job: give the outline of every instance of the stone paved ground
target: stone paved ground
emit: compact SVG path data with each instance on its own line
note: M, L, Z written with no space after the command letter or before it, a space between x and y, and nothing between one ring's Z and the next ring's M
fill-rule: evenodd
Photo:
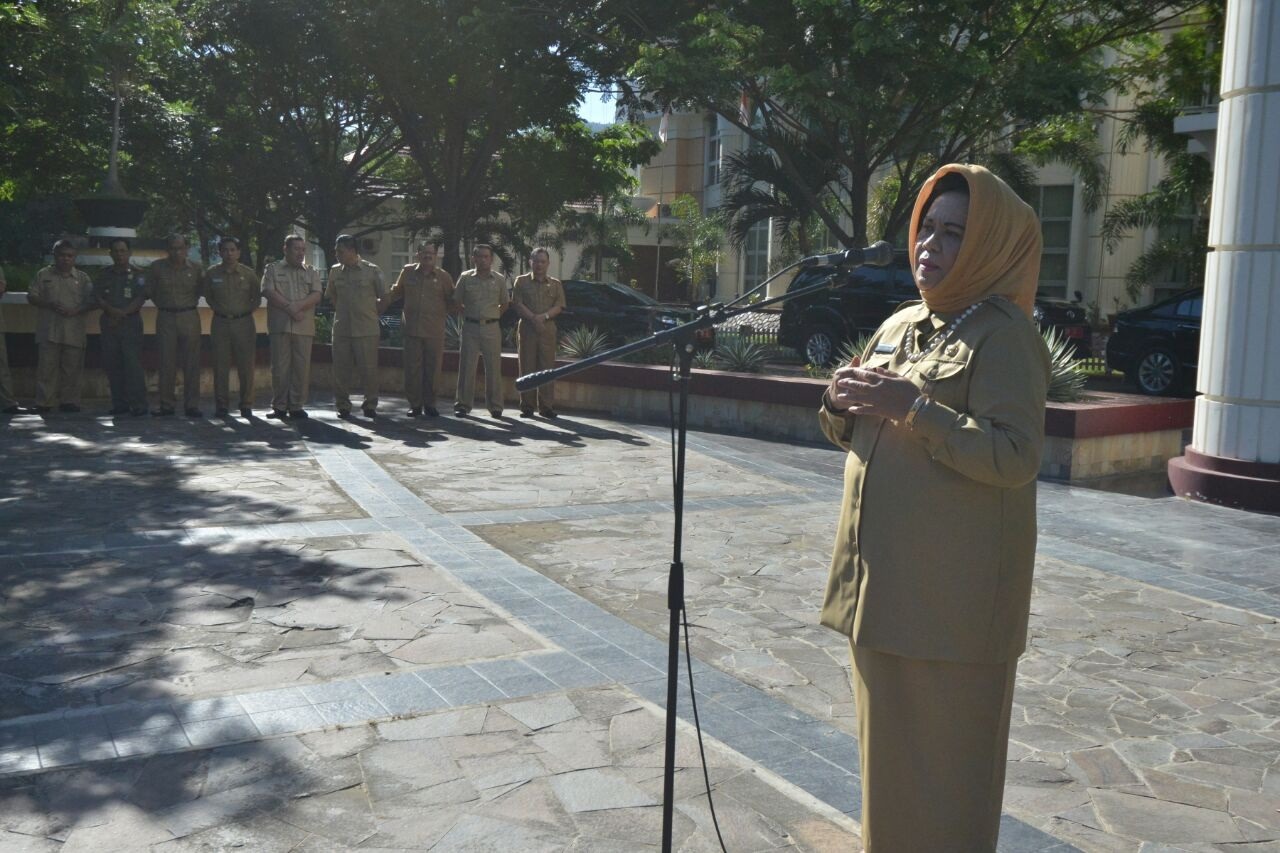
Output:
M0 421L0 637L0 850L643 850L659 841L669 519L667 430L571 415L557 422L477 419L338 421L322 411L304 425L178 420L121 423L89 416ZM1041 484L1041 535L1029 650L1019 667L1001 851L1280 851L1280 520L1177 501ZM857 850L857 760L844 640L815 624L839 495L840 455L830 449L696 433L691 444L685 547L693 656L714 799L730 850ZM681 850L715 850L696 747L686 726L680 739L676 833ZM681 717L691 720L688 692L682 687Z

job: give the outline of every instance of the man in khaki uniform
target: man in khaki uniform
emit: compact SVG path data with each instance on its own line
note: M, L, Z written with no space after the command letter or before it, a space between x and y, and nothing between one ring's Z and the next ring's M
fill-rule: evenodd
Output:
M405 392L410 404L409 416L416 417L424 413L434 418L439 414L434 405L436 398L436 380L440 369L444 343L445 324L454 290L453 278L445 271L436 267L436 247L429 243L420 243L417 254L418 262L404 267L393 287L379 306L379 310L403 297L404 363Z
M213 312L210 335L213 347L215 411L217 417L229 416L229 379L231 360L235 360L239 387L239 409L242 417L251 419L254 393L254 365L257 334L253 314L261 303L262 285L253 270L239 262L241 251L238 238L227 236L219 240L219 253L223 263L211 267L205 271L203 289L206 299Z
M146 385L141 360L143 325L139 311L147 297L144 272L130 264L131 245L125 237L111 239L110 252L113 264L97 273L93 289L95 301L103 312L100 318L100 342L103 365L108 377L112 404L111 415L131 414L136 417L147 415Z
M564 289L560 280L547 275L550 259L548 249L536 247L530 254L531 272L518 276L514 281L512 302L521 319L518 328L518 355L521 375L554 367L558 341L555 317L565 309ZM536 405L541 414L551 419L558 415L554 408L554 382L520 393L521 417L532 417Z
M270 336L272 381L272 412L266 417L284 420L285 416L304 420L307 416L304 406L308 398L312 344L315 332L315 307L321 299L322 289L319 271L305 263L305 241L299 235L291 235L285 239L283 249L284 258L267 266L262 277L261 290L268 303L268 328Z
M3 308L0 306L0 414L9 415L19 414L23 411L13 393L13 384L8 364L7 351L3 321ZM0 299L5 294L7 286L3 271L0 268Z
M477 243L472 252L474 268L461 273L454 294L454 301L463 315L460 348L457 392L454 410L459 417L470 413L474 400L474 384L478 361L483 357L486 381L485 390L486 407L494 418L501 417L503 402L501 371L501 331L498 322L510 303L506 277L492 270L493 256L491 246Z
M386 294L386 286L379 267L359 257L355 237L340 234L335 243L335 254L340 262L331 267L324 299L334 304L333 335L333 375L335 403L340 419L351 415L350 389L358 373L363 392L362 410L367 417L375 418L378 401L378 372L377 353L379 338L379 302Z
M60 412L80 412L81 379L83 370L86 339L85 315L94 308L91 282L87 274L75 268L76 250L70 240L62 239L53 245L55 263L40 270L33 281L28 294L29 303L39 308L36 337L38 345L37 394L36 413L47 413L61 400Z
M148 270L147 285L150 298L157 308L156 331L160 351L159 378L159 408L152 413L159 416L174 415L176 405L175 386L177 368L181 362L184 390L184 413L189 417L200 417L203 413L199 410L201 325L197 310L202 280L202 269L187 258L189 244L185 236L174 234L167 238L167 257L153 262Z

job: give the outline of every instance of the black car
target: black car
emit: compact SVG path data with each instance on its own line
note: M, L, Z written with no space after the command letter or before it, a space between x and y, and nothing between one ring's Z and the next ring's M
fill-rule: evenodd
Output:
M1203 288L1195 288L1148 306L1121 312L1117 317L1106 347L1106 361L1109 368L1123 372L1127 380L1143 393L1153 395L1172 395L1192 389L1198 362L1203 294Z
M801 270L789 286L788 293L822 282L828 282L829 288L783 302L778 339L780 344L795 349L811 364L827 366L835 359L843 342L856 340L875 331L902 303L919 298L906 253L897 252L892 266L881 268L864 266L847 270L833 267L813 267ZM1054 327L1074 343L1077 357L1089 357L1091 334L1085 310L1077 304L1065 301L1037 298L1035 318L1042 328Z
M563 335L579 327L592 327L606 335L612 347L694 319L695 312L688 308L661 303L644 293L624 284L570 279L561 281L565 292L566 308L556 319L558 333ZM714 344L714 329L699 330L698 344L701 349Z

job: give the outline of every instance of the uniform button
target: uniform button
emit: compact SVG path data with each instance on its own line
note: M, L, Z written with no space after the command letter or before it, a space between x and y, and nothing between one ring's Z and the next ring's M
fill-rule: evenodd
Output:
M946 354L953 356L958 352L958 345L950 345L946 350Z

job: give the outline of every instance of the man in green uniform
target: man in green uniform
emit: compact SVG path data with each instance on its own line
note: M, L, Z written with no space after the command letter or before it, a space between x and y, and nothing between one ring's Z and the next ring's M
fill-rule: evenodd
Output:
M36 413L46 413L61 401L60 412L79 412L86 339L85 314L96 308L92 296L92 284L87 274L75 268L76 249L70 240L63 239L54 244L53 252L55 263L42 269L36 274L28 294L29 303L39 308L36 336L38 345L37 398Z
M562 283L547 274L550 260L548 249L536 247L530 254L531 272L518 276L514 281L512 301L520 318L518 329L518 352L521 375L554 367L558 340L555 317L565 309L565 298ZM551 419L558 415L554 408L554 382L549 382L535 389L520 393L521 417L532 417L536 405L541 414Z
M0 414L9 415L22 414L22 409L13 393L13 385L8 363L3 320L3 308L0 306ZM0 268L0 300L4 296L7 286L3 271Z
M345 418L351 415L350 390L358 374L363 392L362 410L367 417L374 418L379 398L377 352L379 337L379 302L387 291L380 268L360 257L354 236L340 234L335 243L335 254L339 261L330 270L325 300L334 303L333 338L333 374L335 402L339 417Z
M305 262L306 243L301 236L291 235L285 238L283 249L284 258L267 266L262 277L262 293L268 304L268 328L270 336L272 381L272 412L266 417L305 419L307 415L304 406L308 398L312 344L315 332L315 307L320 301L322 290L319 271Z
M199 406L201 324L197 308L200 295L202 269L187 258L189 245L185 236L174 234L167 239L167 257L156 261L149 267L147 278L149 297L157 308L156 331L160 352L159 379L159 407L153 414L161 416L174 415L176 402L175 383L179 362L183 371L184 395L184 412L189 417L201 417Z
M454 410L459 417L470 413L474 400L474 384L478 361L483 357L486 381L485 402L492 417L497 418L502 415L503 395L501 372L501 332L498 321L509 305L507 278L492 270L493 256L491 246L477 243L470 254L475 267L460 274L454 294L454 304L460 307L463 317L460 347L457 394Z
M110 242L110 254L113 264L100 271L94 284L93 292L96 303L103 311L100 320L100 339L103 362L108 378L112 404L110 414L140 416L147 415L146 385L141 360L143 329L140 310L147 296L144 273L130 264L131 246L127 238L117 237Z
M444 342L445 322L454 288L453 280L447 272L436 267L437 253L434 245L425 242L418 245L417 263L404 266L395 284L379 306L379 310L403 297L404 363L404 387L410 406L409 416L416 417L424 413L434 418L439 414L434 405L436 398L436 380L440 369Z
M238 378L240 415L245 418L252 417L256 331L253 314L262 302L262 285L252 269L240 263L241 250L238 238L226 236L219 240L219 254L223 263L211 267L205 272L203 290L205 297L213 312L210 335L213 349L215 412L216 417L229 416L229 378L231 361L234 357Z

